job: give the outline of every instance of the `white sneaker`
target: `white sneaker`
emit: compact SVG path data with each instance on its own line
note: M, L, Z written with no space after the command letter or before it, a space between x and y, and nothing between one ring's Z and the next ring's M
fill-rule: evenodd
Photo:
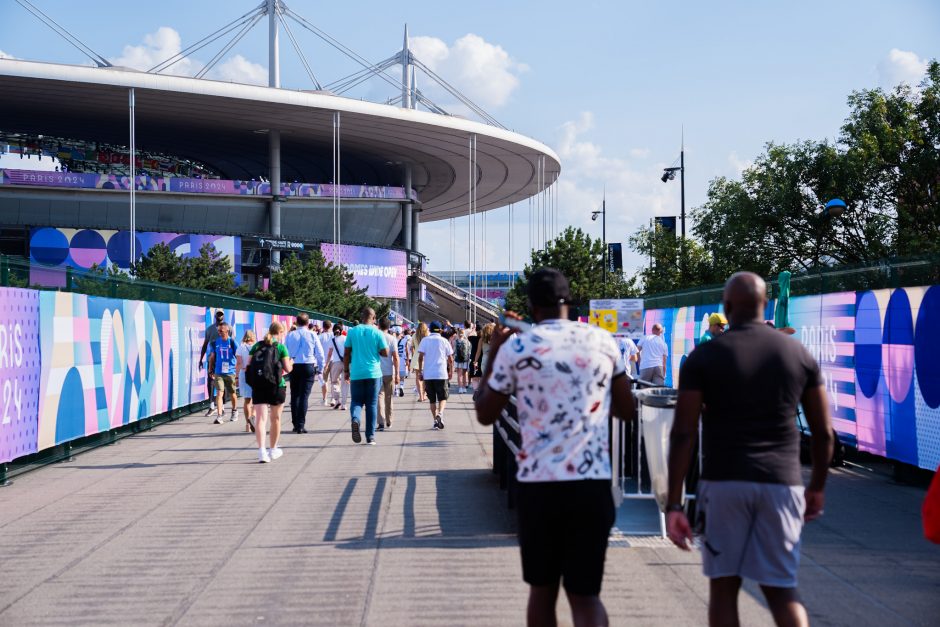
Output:
M215 420L214 419L214 424L220 425L218 424L223 424L222 416L217 416Z
M258 457L259 463L270 463L271 459L266 448L259 449Z
M236 412L234 410L231 414L230 422L236 422L238 421L238 417Z
M283 456L283 451L279 447L275 448L269 449L269 457L271 461L278 459Z

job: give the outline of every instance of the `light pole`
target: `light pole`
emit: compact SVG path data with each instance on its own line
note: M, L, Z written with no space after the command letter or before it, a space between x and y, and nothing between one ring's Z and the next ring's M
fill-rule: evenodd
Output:
M606 196L603 197L602 204L602 209L592 211L591 220L595 222L599 214L602 216L602 231L603 253L603 288L604 296L606 297L607 278L608 268L608 253L606 239Z
M669 167L665 168L661 179L663 183L674 180L676 171L680 172L680 183L681 205L680 217L681 229L680 252L680 270L684 279L685 271L685 248L686 226L685 197L684 172L684 145L680 151L680 165L677 167Z

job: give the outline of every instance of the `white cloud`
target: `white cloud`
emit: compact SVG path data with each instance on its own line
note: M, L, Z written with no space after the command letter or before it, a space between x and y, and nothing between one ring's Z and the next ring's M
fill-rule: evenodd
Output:
M737 178L740 178L743 172L754 165L754 160L742 159L738 155L736 151L732 151L728 157L728 162L733 171L733 175Z
M646 148L634 148L629 151L630 157L636 159L644 159L648 157L650 153L650 150Z
M261 65L250 61L241 55L237 54L214 68L208 73L208 77L219 80L227 81L246 84L268 85L268 69Z
M558 229L562 230L569 225L580 228L598 239L602 235L601 221L591 222L591 211L599 209L606 192L607 220L606 228L608 242L622 242L624 249L624 267L628 276L647 263L646 259L628 250L629 237L648 224L652 216L679 215L680 204L678 180L664 185L660 179L662 168L671 164L658 162L646 162L637 166L630 151L623 155L610 155L590 137L594 127L594 115L590 112L583 112L576 118L561 125L553 147L562 161L563 173L555 188L558 200ZM502 270L510 267L509 246L508 210L502 209L488 213L487 269ZM432 259L431 270L450 270L450 234L448 221L421 224L420 249ZM529 236L528 231L529 201L515 204L515 216L512 266L519 270L529 258ZM456 270L466 269L469 240L467 218L456 219Z
M923 78L928 67L928 60L919 58L916 53L893 48L888 54L877 66L879 82L884 88L893 88L902 82L916 87Z
M121 56L107 59L114 65L145 71L175 55L181 51L181 39L179 33L171 27L162 26L152 33L145 34L142 45L125 45L122 52ZM192 60L187 57L172 66L166 73L178 75L190 75L197 71Z
M499 107L506 103L519 84L519 75L528 70L528 66L513 59L503 47L486 41L480 36L470 33L458 39L450 46L439 38L422 36L410 38L409 45L415 56L432 70L458 89L473 101L484 107ZM432 91L431 85L418 86L434 100L444 92L435 86Z
M125 45L120 56L109 58L110 62L115 65L146 71L179 53L181 49L181 38L178 32L170 27L162 26L152 33L145 35L140 45ZM263 66L252 62L240 54L236 54L217 65L207 74L207 78L247 84L267 84L267 69ZM202 61L187 57L174 64L162 73L183 76L192 76L199 72L205 65Z
M15 59L17 58L9 54L2 50L0 50L0 58Z

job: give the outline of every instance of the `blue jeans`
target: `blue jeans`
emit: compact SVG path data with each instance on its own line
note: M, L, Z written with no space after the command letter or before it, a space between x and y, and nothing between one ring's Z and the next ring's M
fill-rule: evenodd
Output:
M365 434L367 441L374 437L377 421L378 395L381 387L382 378L350 380L351 403L350 407L352 422L361 422L362 407L365 406L366 421Z

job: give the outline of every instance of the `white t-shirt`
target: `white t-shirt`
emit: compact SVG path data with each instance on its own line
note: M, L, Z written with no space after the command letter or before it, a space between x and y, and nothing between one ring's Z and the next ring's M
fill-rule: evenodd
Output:
M422 376L426 380L444 380L448 379L447 367L448 356L453 355L453 350L448 340L444 339L439 333L431 333L420 342L418 352L424 355Z
M334 336L332 331L325 331L320 333L318 337L320 342L323 353L324 360L329 350L332 346L331 340Z
M616 340L627 371L631 371L631 363L630 358L639 353L639 351L635 343L629 337L623 336L617 336Z
M388 376L392 376L394 372L393 354L396 354L397 341L395 337L386 331L385 335L388 354L385 358L380 356L380 364L383 377Z
M238 345L236 352L236 359L241 358L241 368L239 372L239 384L242 388L246 386L245 375L245 371L251 358L249 352L253 344L243 342Z
M640 370L650 368L663 366L663 357L667 355L668 350L665 342L660 335L651 334L644 337L640 343Z
M328 350L332 349L331 363L343 362L345 346L345 336L339 335L335 335L327 344ZM335 340L335 346L333 345Z
M625 373L624 365L618 348L611 334L599 328L565 320L553 320L540 323L527 332L515 336L503 345L494 358L489 386L498 393L516 395L517 417L521 428L522 446L517 458L518 466L517 479L521 482L547 482L611 478L611 468L608 438L608 419L610 412L612 379Z

